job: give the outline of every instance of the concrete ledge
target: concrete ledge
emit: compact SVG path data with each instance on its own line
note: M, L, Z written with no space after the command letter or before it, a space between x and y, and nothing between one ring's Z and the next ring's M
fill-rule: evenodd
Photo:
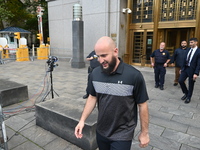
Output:
M26 85L21 84L11 81L6 80L4 79L0 79L0 103L3 107L6 106L24 101L29 99L28 96L28 89Z
M36 125L37 125L47 130L68 141L76 145L85 150L94 150L97 148L96 137L96 128L97 112L96 108L86 121L85 126L83 132L83 138L81 139L77 139L74 134L74 130L80 118L84 105L85 101L84 100L80 101L76 100L69 100L66 98L61 97L50 100L37 104L36 105Z

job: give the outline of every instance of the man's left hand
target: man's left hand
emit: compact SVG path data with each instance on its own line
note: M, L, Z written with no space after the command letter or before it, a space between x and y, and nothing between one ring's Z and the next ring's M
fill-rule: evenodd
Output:
M147 147L150 141L149 134L147 133L140 133L139 137L138 138L138 139L140 142L139 146L142 148L143 148Z
M195 74L193 75L193 79L195 82L198 76Z

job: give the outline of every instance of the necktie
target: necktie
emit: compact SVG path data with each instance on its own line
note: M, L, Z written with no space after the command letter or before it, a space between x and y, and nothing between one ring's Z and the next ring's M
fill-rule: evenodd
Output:
M189 64L191 56L193 50L192 48L189 52L189 54L186 61L186 66L189 66Z

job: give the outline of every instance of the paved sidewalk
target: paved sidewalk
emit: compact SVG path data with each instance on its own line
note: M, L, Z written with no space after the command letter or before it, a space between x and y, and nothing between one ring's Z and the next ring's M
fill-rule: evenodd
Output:
M149 99L150 122L150 135L151 141L148 147L142 150L200 150L200 79L199 77L196 83L191 103L186 104L180 99L183 95L179 86L173 86L174 74L174 68L167 68L166 81L163 92L159 89L154 88L154 76L153 69L148 67L142 67L134 66L141 71L144 76L146 83L150 100ZM36 61L20 62L7 62L4 64L0 65L0 79L8 79L8 80L23 84L28 85L30 101L24 102L3 108L8 114L6 114L6 128L9 140L8 144L9 150L81 150L81 149L57 136L35 125L35 113L34 108L27 107L35 104L41 102L45 94L51 89L47 89L49 78L49 73L47 74L48 78L44 76L48 67L45 60L34 60ZM87 78L87 68L77 69L71 68L70 62L64 61L58 61L59 66L55 67L53 73L53 80L54 90L58 93L60 97L65 97L68 99L82 99L82 97L85 93ZM135 136L132 145L132 150L139 150L137 137L140 129L138 124L135 132ZM23 107L27 108L17 113L12 111L17 111ZM51 100L51 94L50 94L45 100ZM53 97L58 97L55 93ZM41 94L41 92L44 87L44 90ZM19 133L15 134L16 130ZM14 110L7 110L12 108Z

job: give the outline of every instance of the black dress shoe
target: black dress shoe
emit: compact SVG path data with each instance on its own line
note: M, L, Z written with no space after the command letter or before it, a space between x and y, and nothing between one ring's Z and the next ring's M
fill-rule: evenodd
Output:
M159 86L160 85L155 85L155 88L158 88Z
M179 84L177 83L172 84L175 86L176 86Z
M87 94L83 96L83 100L84 99L88 98L89 95Z
M190 103L191 99L190 98L186 98L185 102L186 104Z
M160 90L164 90L164 87L162 86L160 86Z
M186 93L181 99L181 100L185 100L187 97Z

